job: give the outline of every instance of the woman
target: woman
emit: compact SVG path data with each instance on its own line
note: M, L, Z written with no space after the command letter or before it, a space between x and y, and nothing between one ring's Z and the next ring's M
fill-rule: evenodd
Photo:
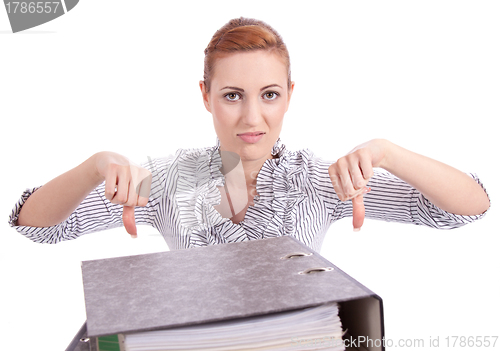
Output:
M231 21L215 33L205 52L205 72L200 87L206 109L212 114L218 143L215 147L192 150L179 150L174 157L149 161L143 168L133 165L123 156L108 152L97 153L75 168L39 188L26 191L14 210L10 223L20 232L35 241L51 243L75 238L82 234L123 225L134 238L137 234L135 223L152 225L162 233L171 249L176 249L285 235L292 235L314 249L319 250L329 226L336 220L352 215L354 229L359 230L365 217L427 225L439 228L454 228L480 218L489 207L489 199L477 179L441 163L411 152L384 140L374 140L359 146L332 165L314 157L310 151L289 152L279 141L284 114L288 108L294 87L291 79L288 52L279 35L269 26L259 21L241 18ZM381 172L373 168L382 168L389 172Z

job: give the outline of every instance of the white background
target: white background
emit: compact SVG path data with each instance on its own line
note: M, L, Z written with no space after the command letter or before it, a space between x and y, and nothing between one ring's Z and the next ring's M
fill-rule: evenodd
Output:
M360 233L353 233L350 220L341 220L332 226L320 253L384 299L386 337L396 342L400 339L425 339L440 337L440 347L446 350L446 337L500 335L500 260L496 200L498 196L498 120L500 113L500 4L495 1L234 1L181 2L112 0L98 1L82 0L72 11L52 22L12 35L5 10L0 9L0 81L2 220L0 243L0 337L2 350L61 350L67 346L86 318L80 268L82 260L168 250L163 238L152 228L139 227L139 239L133 240L121 229L89 235L55 245L34 244L7 225L7 216L25 188L41 185L101 150L114 150L137 162L174 153L177 148L212 146L215 140L211 118L203 106L198 86L203 72L203 51L214 32L231 18L242 16L266 20L282 34L291 54L293 79L297 85L282 133L282 141L292 150L307 147L326 159L335 160L359 144L375 137L386 138L406 148L446 162L464 171L477 172L487 189L494 205L484 219L457 230L439 231L415 226L367 220Z

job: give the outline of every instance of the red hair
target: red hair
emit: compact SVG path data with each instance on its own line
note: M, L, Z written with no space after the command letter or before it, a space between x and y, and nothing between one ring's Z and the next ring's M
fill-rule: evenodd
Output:
M209 92L211 79L212 78L216 59L223 57L232 53L259 50L263 50L275 53L283 60L287 70L288 76L288 89L291 85L290 60L288 51L281 37L272 27L265 23L258 20L240 17L240 18L231 20L217 31L213 36L205 51L204 70L204 80L207 93Z

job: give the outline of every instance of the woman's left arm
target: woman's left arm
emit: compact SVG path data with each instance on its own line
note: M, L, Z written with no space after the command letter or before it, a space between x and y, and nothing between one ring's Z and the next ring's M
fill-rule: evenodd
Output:
M483 214L489 207L490 203L487 195L480 185L468 175L448 165L405 149L386 140L380 139L375 139L359 146L333 164L329 168L330 177L335 190L341 201L353 200L353 224L355 229L360 229L364 216L364 209L362 199L363 194L367 191L365 187L372 175L374 167L381 167L414 187L436 206L450 213L469 216Z

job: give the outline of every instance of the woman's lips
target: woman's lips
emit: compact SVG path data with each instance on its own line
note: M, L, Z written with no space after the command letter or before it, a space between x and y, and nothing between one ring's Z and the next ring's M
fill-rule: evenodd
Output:
M262 138L265 133L263 132L247 132L249 133L245 133L237 134L237 136L241 138L244 142L249 143L256 143Z

